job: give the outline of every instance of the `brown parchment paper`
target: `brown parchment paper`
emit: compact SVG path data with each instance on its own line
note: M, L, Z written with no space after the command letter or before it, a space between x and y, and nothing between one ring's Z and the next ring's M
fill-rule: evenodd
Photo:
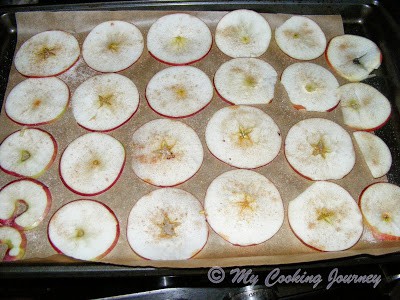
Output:
M122 142L127 149L127 162L119 180L110 190L93 198L107 204L115 213L120 223L121 233L117 245L101 262L121 265L189 268L195 267L279 264L320 260L363 254L378 255L400 251L400 242L383 242L375 240L370 232L366 228L360 241L349 250L329 253L315 251L301 243L290 230L287 217L278 233L269 240L259 245L244 247L231 245L216 234L211 228L208 242L201 252L193 258L185 261L151 261L142 259L131 250L126 237L126 228L129 212L138 199L156 188L138 179L131 168L131 157L130 140L134 131L149 120L162 118L148 107L145 98L145 86L154 74L168 66L157 61L149 55L145 47L143 55L134 65L120 73L130 78L138 87L141 101L138 111L128 123L109 134ZM161 11L104 11L72 12L37 12L17 13L16 17L18 26L18 49L22 43L35 34L47 30L64 30L73 34L81 45L89 31L101 22L111 20L124 20L135 24L141 31L145 39L152 23L162 16L173 12ZM62 183L58 175L58 163L62 152L71 141L87 132L76 124L70 108L60 119L53 123L40 127L54 135L58 143L59 148L55 164L38 179L50 188L53 198L51 210L39 227L26 232L28 242L25 259L43 262L68 262L73 261L56 253L49 244L46 232L48 222L53 213L64 204L81 197L68 190ZM211 104L198 114L181 120L196 130L204 146L205 159L198 173L193 178L177 187L192 193L203 203L207 188L213 179L224 172L234 168L219 161L212 156L206 146L204 136L206 124L214 112L223 107L228 105L214 94ZM280 128L284 140L290 127L302 119L314 117L320 117L333 120L351 132L343 123L340 109L324 113L315 113L296 111L292 106L282 85L277 81L273 103L257 106L273 118ZM298 175L287 165L282 149L275 160L268 165L255 170L271 180L280 191L286 211L288 203L313 183ZM349 191L356 200L364 187L373 182L386 180L386 178L374 180L366 166L354 141L357 158L355 167L344 179L334 181ZM97 73L91 69L80 59L71 69L58 77L66 82L72 94L78 85ZM278 73L279 78L285 68L296 61L283 53L272 38L267 52L259 57L272 65ZM206 72L211 79L219 66L230 58L220 52L214 44L210 53L203 59L193 65ZM341 16L308 16L319 24L328 39L344 33ZM207 24L214 36L217 23L226 12L187 12L200 18ZM4 139L7 135L22 128L6 118L3 107L0 119L0 140ZM262 14L270 24L272 31L291 16L282 14ZM25 79L12 67L10 74L6 96L14 86ZM16 178L1 172L0 187ZM311 61L329 69L324 57ZM346 83L343 79L336 77L341 84Z

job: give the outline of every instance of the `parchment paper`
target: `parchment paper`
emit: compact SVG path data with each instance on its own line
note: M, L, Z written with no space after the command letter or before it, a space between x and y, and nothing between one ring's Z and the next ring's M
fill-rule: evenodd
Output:
M120 128L109 133L123 143L127 151L127 161L121 177L111 189L101 195L91 198L104 202L114 211L120 223L121 233L116 247L101 262L121 265L189 268L195 267L279 264L329 259L367 253L377 255L399 251L400 242L383 242L375 240L367 229L358 243L349 250L340 252L319 252L304 245L297 239L289 228L287 214L282 228L269 240L259 245L244 247L234 246L224 240L210 229L209 239L203 250L192 259L184 261L151 261L142 259L131 250L126 237L126 226L129 212L138 199L156 188L138 179L131 168L131 154L130 143L133 132L146 122L160 117L148 107L145 98L145 86L154 74L168 66L151 58L146 49L140 59L133 66L120 73L133 80L139 90L141 102L138 110L131 120ZM145 38L152 23L162 16L173 12L162 11L91 11L89 12L37 12L17 13L18 35L17 50L25 40L35 34L47 30L64 30L73 34L81 45L89 31L101 22L111 20L124 20L137 25ZM25 259L43 262L69 262L73 260L57 255L48 242L46 231L49 219L58 208L67 203L81 197L68 190L62 183L58 175L58 165L61 153L72 140L88 132L76 124L70 108L60 119L50 125L40 126L56 137L59 148L56 160L51 169L38 179L50 188L53 198L51 211L39 227L26 232L28 242ZM235 169L214 158L207 149L204 137L206 124L215 111L228 105L214 94L211 104L205 109L194 116L181 120L196 130L203 144L205 155L205 159L198 173L188 181L178 187L192 193L203 203L207 187L214 178L226 171ZM313 117L320 117L333 120L351 132L343 123L340 108L328 113L314 113L297 111L292 106L282 85L277 81L274 100L271 104L257 106L271 116L279 126L284 140L290 127L300 120ZM288 203L311 185L313 181L308 181L294 172L286 162L282 148L279 154L271 164L255 170L272 181L280 191L286 211ZM356 201L364 187L376 181L385 181L386 177L374 180L361 156L356 144L353 139L357 157L354 169L344 179L334 181L349 191ZM81 59L68 71L58 77L66 82L72 94L78 85L98 72L91 70ZM279 78L285 68L296 61L283 53L272 38L268 51L260 57L276 68ZM230 58L220 52L214 44L210 53L203 59L193 65L206 72L211 79L219 66ZM328 40L335 36L344 34L341 16L308 16L320 25ZM187 12L198 17L207 23L214 36L216 24L226 12ZM1 128L0 140L4 139L7 135L22 128L6 118L3 107L0 119ZM270 24L272 31L290 17L290 15L262 14ZM12 66L6 96L14 86L25 79ZM1 172L0 179L0 187L16 178ZM312 61L329 69L324 57ZM346 82L342 79L337 77L341 85Z

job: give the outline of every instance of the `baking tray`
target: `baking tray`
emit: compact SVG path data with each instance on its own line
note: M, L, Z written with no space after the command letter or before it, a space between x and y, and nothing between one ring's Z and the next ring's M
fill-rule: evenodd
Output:
M396 3L388 1L334 1L302 1L301 3L292 1L217 1L210 2L201 1L123 1L108 3L84 3L80 1L70 4L58 0L57 5L51 5L52 1L41 1L35 6L0 6L0 52L0 102L3 100L16 43L17 31L14 12L23 11L42 10L49 11L76 10L201 10L222 10L227 11L242 8L252 9L259 12L301 14L340 14L343 19L345 32L365 36L375 41L382 50L384 59L381 68L376 72L377 76L364 81L380 90L392 103L393 111L391 119L386 126L376 132L388 145L391 150L393 158L393 165L388 175L388 181L400 185L400 120L399 116L400 106L400 60L396 55L400 42L400 29L391 13L395 12ZM22 261L15 263L5 263L0 266L0 272L10 277L31 276L65 276L69 274L73 276L90 276L107 271L111 276L133 271L135 275L150 275L193 274L205 271L200 269L184 270L145 268L133 268L91 263L78 263L67 260L63 263L45 264L29 261ZM333 260L303 264L296 264L296 266L304 265L337 266L342 264L381 263L400 260L400 253L376 257L363 255L346 259Z

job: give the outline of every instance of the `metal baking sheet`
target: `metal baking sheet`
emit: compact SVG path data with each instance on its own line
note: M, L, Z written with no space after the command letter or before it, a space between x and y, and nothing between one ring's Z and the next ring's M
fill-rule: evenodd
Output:
M398 184L399 168L398 134L399 134L398 100L395 96L398 79L390 66L397 62L393 57L393 51L390 47L390 40L386 40L388 32L388 30L376 33L378 29L374 28L373 23L367 23L375 18L379 18L379 10L375 7L363 4L349 4L345 5L340 3L328 7L321 4L315 3L306 8L280 4L257 3L235 4L230 5L226 3L206 3L202 2L202 4L195 4L191 3L179 8L185 9L204 10L228 10L240 8L247 8L254 9L260 12L282 12L308 14L313 13L330 14L341 13L344 20L345 32L358 34L366 36L377 42L383 51L384 63L380 69L376 72L377 76L368 80L367 82L377 88L388 97L392 101L393 111L393 115L389 123L381 130L377 132L387 143L391 149L393 157L394 163L393 167L388 175L389 181ZM15 42L15 31L13 21L13 13L2 15L2 22L6 25L7 31L6 36L3 40L9 41L6 43L6 55L2 57L5 63L1 65L10 65L14 50L13 46ZM132 5L128 9L170 9L172 6L160 7L155 3L151 3ZM78 6L63 7L63 9L95 9L104 8L108 10L113 9L120 9L120 6L116 7L105 6L87 7L83 5L76 5ZM0 74L7 84L6 77L9 73ZM44 9L60 9L60 7L44 7ZM2 92L5 87L2 85Z

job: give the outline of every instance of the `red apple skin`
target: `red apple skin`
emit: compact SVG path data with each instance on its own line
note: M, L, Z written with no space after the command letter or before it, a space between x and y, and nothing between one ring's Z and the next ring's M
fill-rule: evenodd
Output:
M379 240L386 241L400 241L400 236L396 236L383 233L378 231L375 227L370 224L364 216L364 214L362 214L363 216L363 220L365 224L371 231L374 237ZM361 212L362 212L361 207L362 197L365 191L370 187L376 184L381 183L388 183L383 181L381 182L376 182L369 185L364 188L360 194L358 202L358 206L359 206Z
M95 193L91 194L86 194L75 190L66 183L61 173L61 162L62 154L59 163L59 176L63 184L72 192L81 196L96 196L101 194L105 192L115 185L114 184L118 181L118 180L122 174L123 171L125 166L126 160L126 150L124 146L120 143L124 149L124 160L121 167L120 171L115 180L106 188L105 189Z
M113 242L107 250L102 254L92 259L92 261L95 261L100 259L104 257L113 250L119 239L120 233L120 226L117 218L114 212L105 204L99 201L90 199L79 199L75 200L65 204L56 211L51 218L49 222L49 225L54 216L55 213L60 209L67 204L77 201L81 201L82 200L96 202L104 206L112 215L115 219L117 224L117 226L116 224L117 230L115 238ZM61 250L54 245L49 237L49 226L47 228L47 234L48 240L52 247L56 252L60 254L64 254Z
M147 98L147 94L145 97L148 105L154 112L161 116L172 119L180 119L187 118L193 116L202 111L207 107L208 107L211 102L211 101L201 108L195 112L191 114L177 117L173 116L168 116L170 115L163 114L154 109L150 104Z
M8 248L3 258L4 263L5 262L9 262L18 260L22 258L25 254L25 252L27 241L25 234L23 232L19 231L22 239L21 244L19 248L20 248L19 254L16 256L12 256L9 254L10 250ZM4 242L0 240L0 244L2 244Z
M203 246L198 251L194 252L190 258L192 258L203 250L207 243L210 235L210 230L208 229L207 233L207 237L206 241ZM133 250L131 246L132 251L136 254L136 255L145 260L152 260L150 259L145 257L141 255L140 255ZM197 201L199 201L200 204L203 209L205 209L204 208L201 202L195 197ZM128 218L126 220L126 224L128 224L129 216L128 214ZM206 224L208 224L207 217L206 219ZM193 195L192 194L188 192L189 194ZM187 192L188 191L184 190L185 191ZM129 242L128 244L130 245Z
M70 104L71 97L71 93L70 89L68 85L66 85L68 89L68 100L64 109L57 117L53 119L46 122L37 123L31 124L25 124L17 121L11 118L8 114L6 110L3 111L5 111L5 115L12 121L17 124L23 126L37 126L49 124L54 122L60 119L63 115L69 106ZM52 76L47 76L50 77L54 77ZM70 69L72 67L71 65ZM39 76L38 78L40 78Z
M90 132L94 132L107 133L115 130L121 127L130 121L136 113L138 111L140 103L140 98L139 100L138 107L136 109L129 118L122 123L117 126L110 129L104 130L96 130L90 129L78 123L77 124L82 128Z
M45 191L47 198L47 204L44 212L40 219L38 219L36 224L39 224L46 216L50 210L52 202L52 196L50 191L49 188L42 183L34 179L30 178L24 178L22 179L18 179L11 182L6 185L0 189L0 192L5 188L10 185L17 182L22 181L30 181L38 185ZM14 215L9 219L0 219L0 225L8 226L13 227L21 231L28 230L33 228L37 226L31 227L23 227L19 225L15 222L15 219L20 215ZM24 203L26 202L22 199L18 200L16 201ZM24 213L20 214L21 215Z
M40 173L30 177L28 178L37 178L39 177L50 168L54 161L57 155L58 151L58 145L54 137L48 132L42 129L38 128L29 128L39 130L49 135L53 143L54 147L54 152L52 157L49 163L48 164ZM20 174L3 168L4 167L0 166L0 170L10 175L17 177L27 177L25 176ZM18 131L15 131L6 137L3 141L16 132Z
M313 181L317 181L319 180L314 180L306 176L301 173L291 165L287 158L285 151L285 144L284 146L284 150L283 148L284 154L284 156L286 161L293 171L302 177L308 180Z
M172 66L182 66L194 64L194 63L198 62L204 58L209 54L211 50L213 45L213 40L212 42L209 49L206 54L199 58L199 59L185 63L181 63L181 64L167 62L162 60L157 57L152 53L150 51L148 52L153 58L162 63Z

